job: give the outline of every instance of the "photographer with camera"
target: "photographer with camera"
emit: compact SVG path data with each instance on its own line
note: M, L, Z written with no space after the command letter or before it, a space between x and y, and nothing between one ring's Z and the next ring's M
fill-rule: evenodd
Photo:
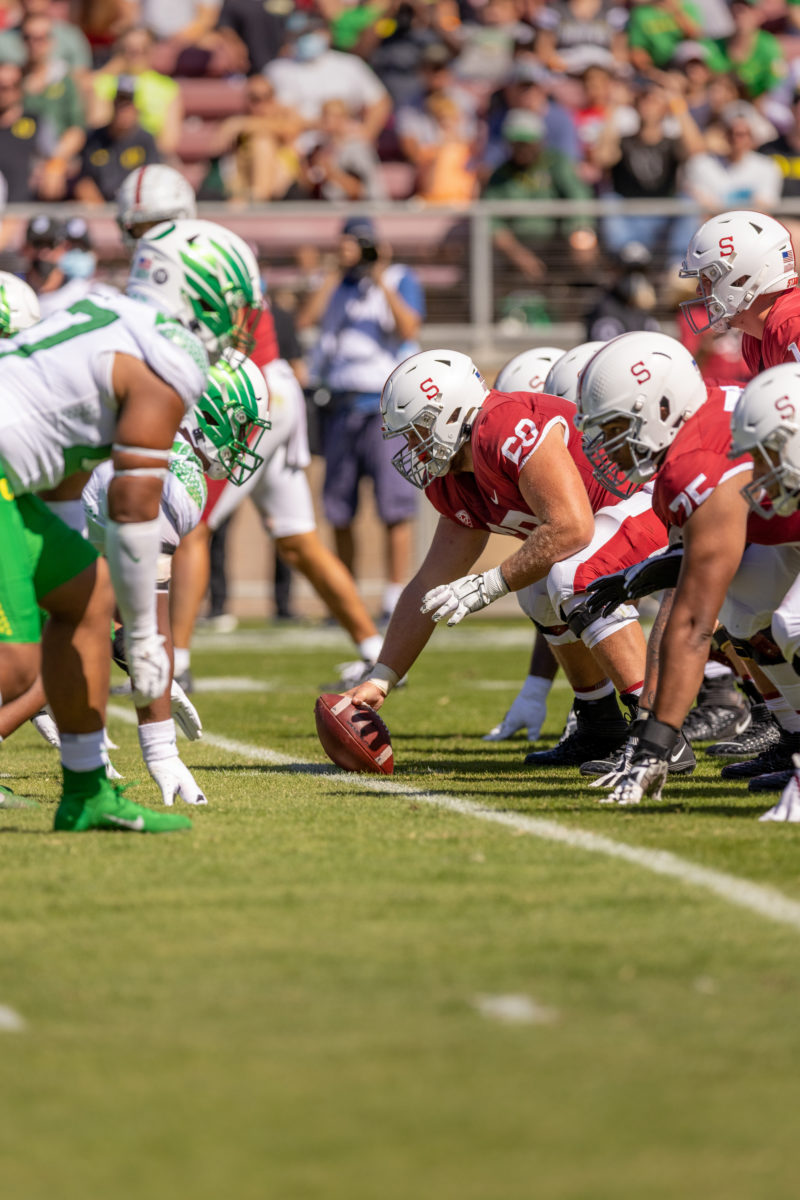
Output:
M348 218L340 231L336 269L308 300L298 319L298 328L320 325L309 366L310 390L319 414L322 453L326 463L323 503L326 517L334 529L337 554L354 574L355 547L352 527L357 508L360 479L372 478L377 510L386 532L386 574L382 613L390 614L409 574L412 539L411 523L416 511L417 491L391 467L392 452L381 433L380 395L385 380L395 366L420 348L415 341L426 312L422 287L413 269L392 261L389 246L379 242L371 219L361 216Z

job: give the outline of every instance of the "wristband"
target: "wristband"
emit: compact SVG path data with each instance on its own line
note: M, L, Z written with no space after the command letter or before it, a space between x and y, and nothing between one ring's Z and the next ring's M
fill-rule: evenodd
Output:
M383 693L384 697L388 694L391 689L395 687L399 680L399 675L392 669L384 664L378 662L372 669L370 676L365 682L373 684Z
M674 748L680 735L680 730L655 718L651 713L644 725L637 748L637 754L648 754L665 761Z
M503 575L501 565L486 571L483 575L483 580L485 589L489 602L491 602L507 594L510 590L508 585Z

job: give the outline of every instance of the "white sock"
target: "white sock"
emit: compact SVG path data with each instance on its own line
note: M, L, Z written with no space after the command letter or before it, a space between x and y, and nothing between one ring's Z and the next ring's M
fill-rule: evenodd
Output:
M790 732L800 731L800 715L792 709L790 705L783 696L779 694L764 697L764 702L768 710L782 728Z
M104 765L103 745L104 741L104 729L82 734L72 734L61 732L61 762L63 767L76 772L88 772Z
M171 718L164 721L147 723L139 726L138 733L141 750L146 763L177 756L176 734L174 720Z
M734 675L732 669L728 666L710 659L704 669L704 678L709 679L727 678Z
M593 689L584 690L578 689L574 689L575 698L582 701L594 701L614 694L615 690L612 682L608 678Z
M191 650L186 648L173 647L174 661L174 675L180 675L189 670L190 666L190 660Z
M384 585L383 600L383 612L391 614L396 606L405 585L397 583L388 583Z
M383 641L381 635L377 633L366 638L357 644L358 650L362 659L367 662L374 663L378 658L382 647Z

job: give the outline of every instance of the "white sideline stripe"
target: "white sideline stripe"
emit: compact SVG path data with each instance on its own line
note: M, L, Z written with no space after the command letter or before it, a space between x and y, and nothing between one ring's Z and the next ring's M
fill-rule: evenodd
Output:
M269 692L275 690L276 685L264 680L259 680L247 677L235 676L214 676L216 677L199 678L194 681L194 689L198 692L207 693L222 692L229 693L252 692Z
M510 1025L525 1024L541 1024L545 1025L557 1023L560 1015L557 1010L540 1004L527 994L479 994L472 998L472 1004L482 1017Z
M25 1031L27 1027L25 1020L13 1009L4 1005L0 1005L0 1032L16 1033Z
M429 793L384 777L358 775L356 781L358 788L378 793L405 796L421 803L509 828L536 838L623 861L651 872L705 890L730 903L772 921L800 931L800 903L775 889L686 860L668 851L631 845L588 831L562 825L554 820L488 808L460 797ZM229 753L270 765L307 769L310 774L324 774L333 780L354 785L354 776L322 764L307 762L282 753L204 731L203 743ZM111 703L108 708L109 714L129 724L136 724L136 714L131 710Z

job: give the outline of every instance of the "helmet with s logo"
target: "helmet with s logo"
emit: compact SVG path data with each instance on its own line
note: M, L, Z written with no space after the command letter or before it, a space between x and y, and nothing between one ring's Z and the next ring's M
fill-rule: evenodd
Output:
M754 459L754 480L741 490L752 510L762 517L785 516L795 511L800 503L800 364L785 363L764 371L749 382L742 392L731 416L732 444L730 454L732 459L748 452Z

